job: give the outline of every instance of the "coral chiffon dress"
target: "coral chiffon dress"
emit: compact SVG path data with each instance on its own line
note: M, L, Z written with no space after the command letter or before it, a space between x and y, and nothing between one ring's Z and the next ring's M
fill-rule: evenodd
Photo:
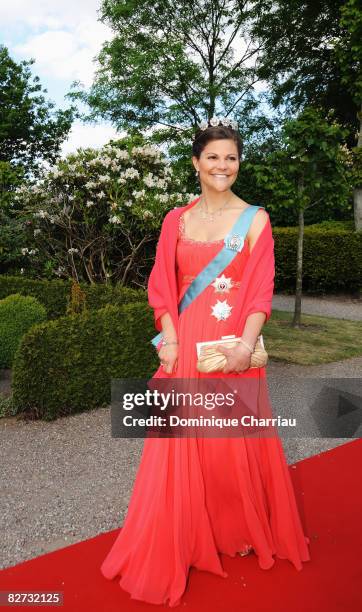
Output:
M227 579L222 563L221 553L232 557L250 547L259 567L266 570L274 565L276 557L289 560L297 570L302 570L302 563L310 559L308 547L309 539L304 535L287 464L279 436L267 438L240 437L226 438L146 438L125 521L101 567L102 574L110 580L118 576L119 584L134 599L156 604L179 605L188 583L189 568L193 567ZM214 284L210 284L180 315L178 328L179 350L177 370L171 375L159 368L152 378L197 378L210 375L200 374L196 368L195 342L217 339L235 333L229 326L229 319L243 275L243 270L250 255L247 240L244 246ZM223 240L208 242L195 241L185 236L184 219L181 214L176 256L177 266L178 296L180 301L192 280L222 248ZM253 368L236 376L265 377L265 368ZM212 376L235 377L236 373L225 374L221 372Z

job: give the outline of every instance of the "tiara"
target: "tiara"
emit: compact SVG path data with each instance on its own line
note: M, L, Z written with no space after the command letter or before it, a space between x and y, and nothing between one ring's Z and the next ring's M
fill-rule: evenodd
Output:
M238 128L238 123L234 120L230 119L227 117L218 117L214 116L208 121L204 120L197 126L203 131L205 130L209 127L217 127L218 125L222 125L226 127L229 127L235 130L239 129Z

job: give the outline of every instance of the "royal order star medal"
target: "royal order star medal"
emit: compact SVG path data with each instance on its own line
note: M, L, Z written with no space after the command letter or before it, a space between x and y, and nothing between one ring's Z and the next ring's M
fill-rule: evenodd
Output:
M218 300L216 304L210 308L212 308L212 316L215 316L218 321L224 320L228 318L230 316L231 312L232 306L229 305L226 300L222 301Z
M230 290L233 285L232 279L231 278L227 278L223 273L221 276L217 276L212 284L210 285L215 288L216 293L229 293Z
M242 249L244 244L244 239L242 235L238 234L232 234L228 236L227 236L225 240L225 244L227 248L232 249L230 250L241 252Z

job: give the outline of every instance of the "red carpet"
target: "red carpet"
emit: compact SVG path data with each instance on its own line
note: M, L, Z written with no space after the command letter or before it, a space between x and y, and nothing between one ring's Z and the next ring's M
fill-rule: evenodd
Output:
M191 612L218 612L224 610L231 612L293 612L356 612L362 609L362 527L362 491L361 486L362 440L355 440L335 449L296 463L290 469L305 532L311 539L311 561L303 563L303 570L299 572L287 561L278 559L271 570L260 570L254 555L233 559L222 555L222 562L229 577L223 578L191 568L188 586L182 602L175 610L185 609ZM59 550L3 570L0 574L0 590L43 591L64 591L64 605L59 608L67 612L122 612L142 610L172 610L165 606L157 606L132 600L118 585L116 580L112 582L103 578L99 571L99 567L116 535L117 530ZM60 609L35 606L26 610ZM15 607L25 610L25 605Z

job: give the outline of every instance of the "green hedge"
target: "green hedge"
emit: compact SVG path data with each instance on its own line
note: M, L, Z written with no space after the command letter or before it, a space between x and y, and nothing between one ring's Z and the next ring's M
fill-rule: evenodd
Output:
M326 223L325 227L317 226L306 226L303 244L303 292L312 294L335 293L343 292L357 294L362 290L362 232L349 231L339 228L329 227ZM275 291L295 291L298 228L274 228L273 233L275 244L275 262L276 266Z
M362 289L362 231L357 232L347 228L345 223L325 222L305 227L303 262L303 293L319 294L340 292L359 293ZM70 292L71 281L56 280L52 281L32 280L17 276L0 276L0 299L12 293L35 296L45 306L49 318L53 319L66 314L67 298ZM275 244L276 272L275 285L276 291L294 292L295 284L298 228L272 228ZM93 285L81 284L82 289L86 292L88 309L100 308L108 304L119 305L146 299L146 292L138 289L100 284Z
M27 296L34 296L46 309L48 318L55 318L65 314L67 303L67 297L70 293L71 281L67 281L55 280L51 281L27 279L20 276L0 275L0 300L10 294L17 293Z
M54 319L66 315L67 300L70 295L72 281L52 280L53 281L27 279L20 276L14 276L0 275L0 299L14 293L20 293L23 295L35 297L39 302L43 304L47 312L48 319ZM138 302L142 300L146 300L146 292L141 289L134 289L126 287L114 286L102 284L95 284L91 285L81 283L80 286L85 291L87 306L89 310L101 308L108 304L120 305L125 303Z
M13 404L16 411L24 414L31 418L40 418L48 420L110 404L111 398L111 378L150 378L158 367L159 361L155 350L150 341L155 334L152 310L144 302L119 306L109 305L102 309L64 317L34 326L23 338L15 357L13 372Z
M23 336L33 325L46 320L46 311L43 305L38 302L34 297L17 294L11 294L0 301L0 368L11 368L15 353Z
M150 378L158 366L158 358L149 340L155 335L152 310L145 304L146 295L144 291L100 285L85 286L89 310L79 315L65 316L33 326L23 338L15 355L13 374L13 409L34 418L54 419L60 416L74 413L110 404L111 378ZM362 286L362 233L332 228L308 227L305 232L304 253L304 289L322 292L326 290L359 290ZM22 284L24 291L36 293L53 317L66 309L66 295L70 290L70 284L63 281L33 281L16 277L0 277L0 288L2 292L13 291L15 283ZM276 290L294 290L297 230L288 228L277 228L274 232L276 260ZM116 302L98 310L99 306L108 302Z

